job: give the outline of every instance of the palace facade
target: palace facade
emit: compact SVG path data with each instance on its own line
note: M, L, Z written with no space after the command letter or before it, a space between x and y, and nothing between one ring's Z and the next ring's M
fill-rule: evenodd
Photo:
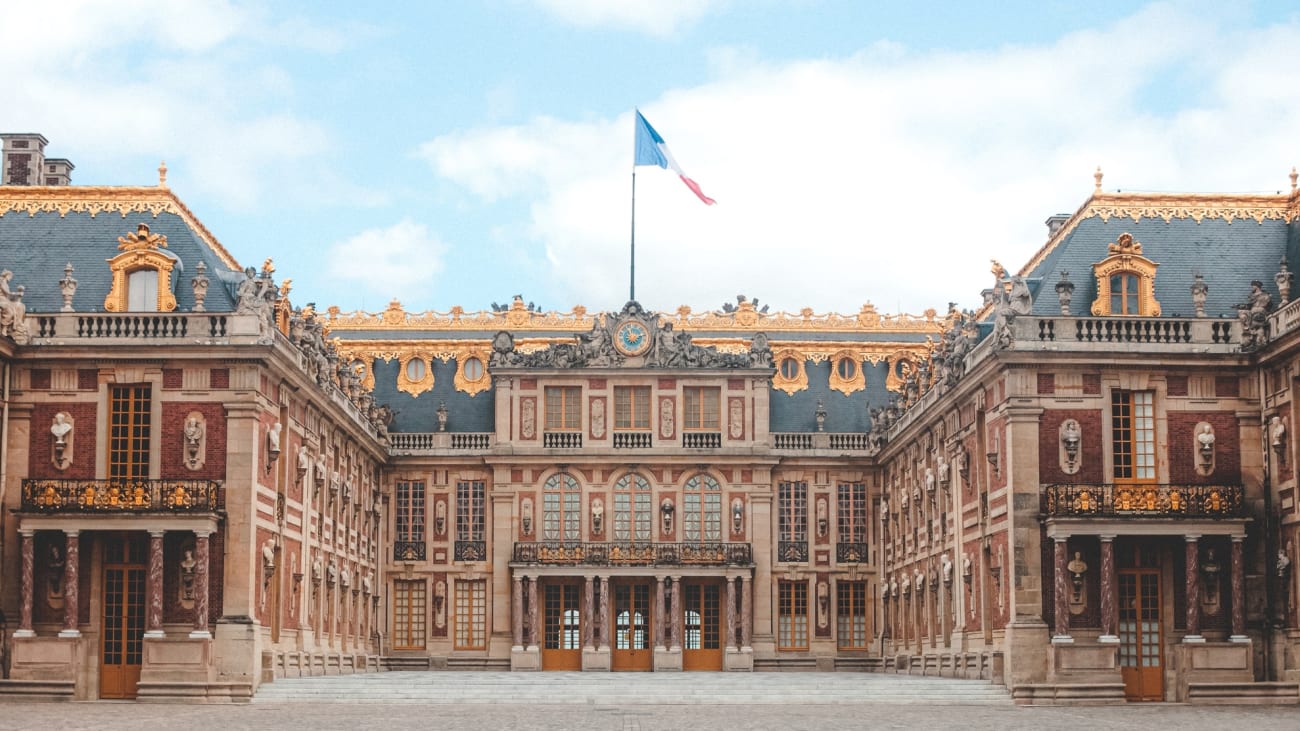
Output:
M540 312L521 297L487 311L409 312L396 300L379 314L298 306L271 261L242 267L166 185L100 188L70 185L71 162L46 158L40 135L5 135L0 217L0 358L4 393L0 440L0 694L26 697L245 700L276 677L409 669L644 671L860 670L981 678L1005 684L1019 702L1300 701L1300 628L1295 611L1296 458L1291 404L1300 365L1300 306L1290 299L1289 261L1300 254L1300 193L1242 195L1105 193L1100 185L1074 215L1050 217L1047 243L1013 275L997 263L979 309L885 316L868 303L851 315L773 312L744 296L717 309L649 312L633 301L611 311Z

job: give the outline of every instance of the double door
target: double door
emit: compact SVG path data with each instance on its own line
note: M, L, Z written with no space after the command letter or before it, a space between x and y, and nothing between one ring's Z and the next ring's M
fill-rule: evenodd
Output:
M1118 572L1120 662L1127 700L1133 701L1160 701L1164 698L1160 612L1160 572L1156 569L1131 569Z
M651 583L619 583L612 586L611 610L613 618L613 633L611 669L617 671L650 671L653 665L653 652L651 598Z
M696 583L684 582L682 589L682 661L682 670L719 671L723 666L722 629L723 587L717 583Z
M147 544L142 536L112 535L105 540L102 594L102 635L100 665L100 698L123 699L136 697L142 663L145 617L147 572L146 557Z

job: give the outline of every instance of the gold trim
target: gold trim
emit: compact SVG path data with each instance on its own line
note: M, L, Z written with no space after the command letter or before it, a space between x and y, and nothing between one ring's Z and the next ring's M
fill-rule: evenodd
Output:
M457 368L454 378L454 383L456 390L466 393L472 397L491 387L491 377L488 371L489 354L487 350L470 349L458 352L455 357ZM480 376L476 379L471 379L465 374L466 362L471 359L476 359L480 362L482 369Z
M846 395L865 389L865 377L862 366L862 362L857 358L857 353L846 349L834 354L830 359L831 369L829 379L829 387ZM839 366L841 362L846 360L854 364L854 373L852 377L846 379L841 377L839 373Z
M0 191L0 218L11 212L27 213L30 217L39 212L56 213L63 217L72 212L89 214L92 218L104 212L117 213L124 218L131 213L149 213L155 218L162 213L171 213L178 216L199 235L232 271L242 271L242 267L214 236L170 189L162 187L58 186L4 186Z
M402 355L398 360L399 364L396 382L398 390L409 394L416 399L421 394L432 390L434 383L432 360L420 352L409 352ZM424 367L424 374L422 378L417 380L410 379L407 372L408 365L415 359L421 360Z
M805 364L806 356L796 349L790 348L783 348L774 353L774 362L776 369L772 379L772 387L789 395L808 389L808 382ZM782 372L782 363L788 359L792 359L797 365L797 373L791 377L786 377Z
M136 231L118 238L120 254L107 260L112 274L112 283L110 291L104 301L104 309L109 312L127 312L129 295L128 276L139 271L155 271L157 276L155 312L170 312L175 310L177 305L171 286L171 273L176 261L159 250L167 247L166 235L151 233L147 224L139 223Z
M897 350L887 358L886 390L901 393L905 385L906 377L917 370L919 365L918 358L918 353L905 350ZM901 374L897 373L900 369L905 372ZM923 351L922 357L929 352Z
M1138 277L1138 313L1127 313L1132 316L1157 317L1161 312L1160 304L1154 297L1154 279L1158 264L1142 256L1142 245L1133 238L1131 234L1124 232L1115 242L1108 245L1110 256L1092 266L1097 282L1097 296L1091 306L1091 313L1095 316L1116 316L1111 310L1111 296L1110 279L1114 274L1131 273Z

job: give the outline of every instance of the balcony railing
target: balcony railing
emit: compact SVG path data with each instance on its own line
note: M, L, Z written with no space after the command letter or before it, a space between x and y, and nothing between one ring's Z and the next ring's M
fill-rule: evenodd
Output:
M200 480L70 480L24 479L22 483L22 510L45 513L197 513L218 511L224 508L224 490L220 481Z
M721 432L710 432L688 431L682 433L682 446L686 448L720 448L722 441Z
M813 443L813 433L772 433L774 449L783 450L810 450L814 448Z
M160 313L156 314L108 314L44 315L36 316L35 337L40 338L69 337L79 339L144 339L225 338L227 334L227 314Z
M393 557L394 561L422 561L426 560L426 545L424 541L407 541L399 540L394 542L394 550Z
M1239 485L1179 485L1161 484L1139 485L1091 484L1052 484L1044 487L1042 497L1042 513L1048 517L1167 517L1224 518L1244 516L1244 488Z
M808 545L806 541L778 541L777 560L783 562L808 562Z
M1189 344L1228 345L1240 342L1240 327L1235 320L1212 318L1069 317L1068 317L1020 317L1013 324L1016 342L1076 343L1184 345Z
M835 433L825 432L799 432L797 433L773 433L773 448L777 450L790 450L794 451L813 450L856 451L867 451L869 445L868 434L856 432Z
M457 540L454 545L454 560L459 561L482 561L486 560L486 541L482 540Z
M495 435L490 432L389 432L388 437L390 453L405 453L428 452L439 450L490 450L495 443Z
M625 432L617 431L613 433L613 444L614 448L649 448L653 446L652 433L648 431L629 431Z
M515 563L528 564L614 566L748 566L752 564L751 546L747 543L708 543L576 542L556 541L552 542L522 542L514 544L513 559Z
M848 543L842 542L837 544L836 555L836 559L838 563L855 563L868 562L870 553L870 544L862 542Z
M583 436L581 432L565 432L547 431L543 433L543 448L582 448Z

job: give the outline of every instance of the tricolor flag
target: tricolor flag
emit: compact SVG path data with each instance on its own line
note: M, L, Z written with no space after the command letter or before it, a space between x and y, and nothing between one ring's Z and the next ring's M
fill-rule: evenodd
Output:
M671 154L663 139L637 109L636 113L635 156L634 166L651 165L673 170L698 198L707 205L712 205L717 202L703 193L699 185L684 173Z

